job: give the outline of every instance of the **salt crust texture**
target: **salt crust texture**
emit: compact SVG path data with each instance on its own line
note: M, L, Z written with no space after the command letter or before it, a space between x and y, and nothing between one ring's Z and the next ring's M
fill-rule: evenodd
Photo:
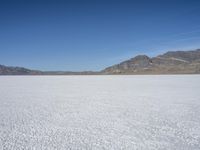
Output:
M123 149L153 150L157 149L162 150L200 150L200 75L155 75L149 76L143 75L139 76L0 76L0 149L7 150L18 150L25 149L29 150L58 149L60 150L65 149L92 149L125 150Z

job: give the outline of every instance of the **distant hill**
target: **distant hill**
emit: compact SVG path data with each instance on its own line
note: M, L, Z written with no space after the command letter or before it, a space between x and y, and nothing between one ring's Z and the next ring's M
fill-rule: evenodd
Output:
M122 62L119 64L114 65L103 70L102 71L103 74L199 74L200 72L200 49L196 49L198 50L188 51L171 51L166 53L162 55L159 55L156 57L151 58L145 55L139 55L126 61Z
M43 73L41 71L31 70L26 68L20 67L12 67L8 66L0 65L0 75L35 75Z
M98 74L98 72L86 71L80 72L64 71L45 71L33 70L22 67L16 67L8 66L0 65L0 75L91 75Z
M200 74L200 49L196 49L198 50L188 51L170 51L161 55L156 56L151 58L145 55L139 55L135 57L115 65L109 67L99 72L87 71L80 72L64 71L45 71L33 70L21 67L12 67L8 66L0 65L0 75L95 75L100 74L98 75L120 74Z

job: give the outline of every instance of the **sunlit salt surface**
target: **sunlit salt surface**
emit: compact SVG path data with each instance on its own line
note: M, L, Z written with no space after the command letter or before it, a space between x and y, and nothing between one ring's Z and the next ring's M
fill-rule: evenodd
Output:
M44 149L115 149L136 149L149 150L147 149L191 150L200 149L200 75L171 75L167 76L163 75L155 75L151 76L0 76L0 149L7 150L18 149L35 149L39 150Z

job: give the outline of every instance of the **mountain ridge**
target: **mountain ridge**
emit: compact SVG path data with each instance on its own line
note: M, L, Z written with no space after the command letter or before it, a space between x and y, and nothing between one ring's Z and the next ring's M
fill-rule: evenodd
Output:
M33 70L22 67L16 67L10 66L0 65L0 75L97 75L128 74L200 74L200 49L195 49L197 50L185 51L169 51L163 54L154 57L150 57L146 55L138 55L130 59L106 68L100 71L84 71L80 72L66 71L47 71Z
M108 67L101 71L105 74L199 74L200 72L200 49L196 49L198 50L186 51L169 51L165 53L151 58L145 55L139 55L128 60L122 62L118 64Z

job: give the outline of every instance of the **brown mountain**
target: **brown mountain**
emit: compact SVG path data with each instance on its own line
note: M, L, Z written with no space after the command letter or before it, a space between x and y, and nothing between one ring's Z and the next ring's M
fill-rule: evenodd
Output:
M126 61L122 62L121 63L107 68L103 70L102 71L103 74L196 74L200 73L200 49L196 49L198 50L188 51L171 51L166 53L162 55L158 55L157 57L153 57L151 58L145 55L139 55Z
M139 55L126 61L119 63L121 64L114 65L103 70L99 72L87 71L82 72L60 71L43 71L33 70L21 67L12 67L8 66L0 65L0 75L94 75L99 74L103 75L110 74L200 74L200 49L196 49L198 50L188 51L172 51L165 53L166 54L156 56L151 58L145 55Z
M41 71L26 69L28 68L19 67L15 67L0 65L0 75L33 75L40 74L42 73Z

